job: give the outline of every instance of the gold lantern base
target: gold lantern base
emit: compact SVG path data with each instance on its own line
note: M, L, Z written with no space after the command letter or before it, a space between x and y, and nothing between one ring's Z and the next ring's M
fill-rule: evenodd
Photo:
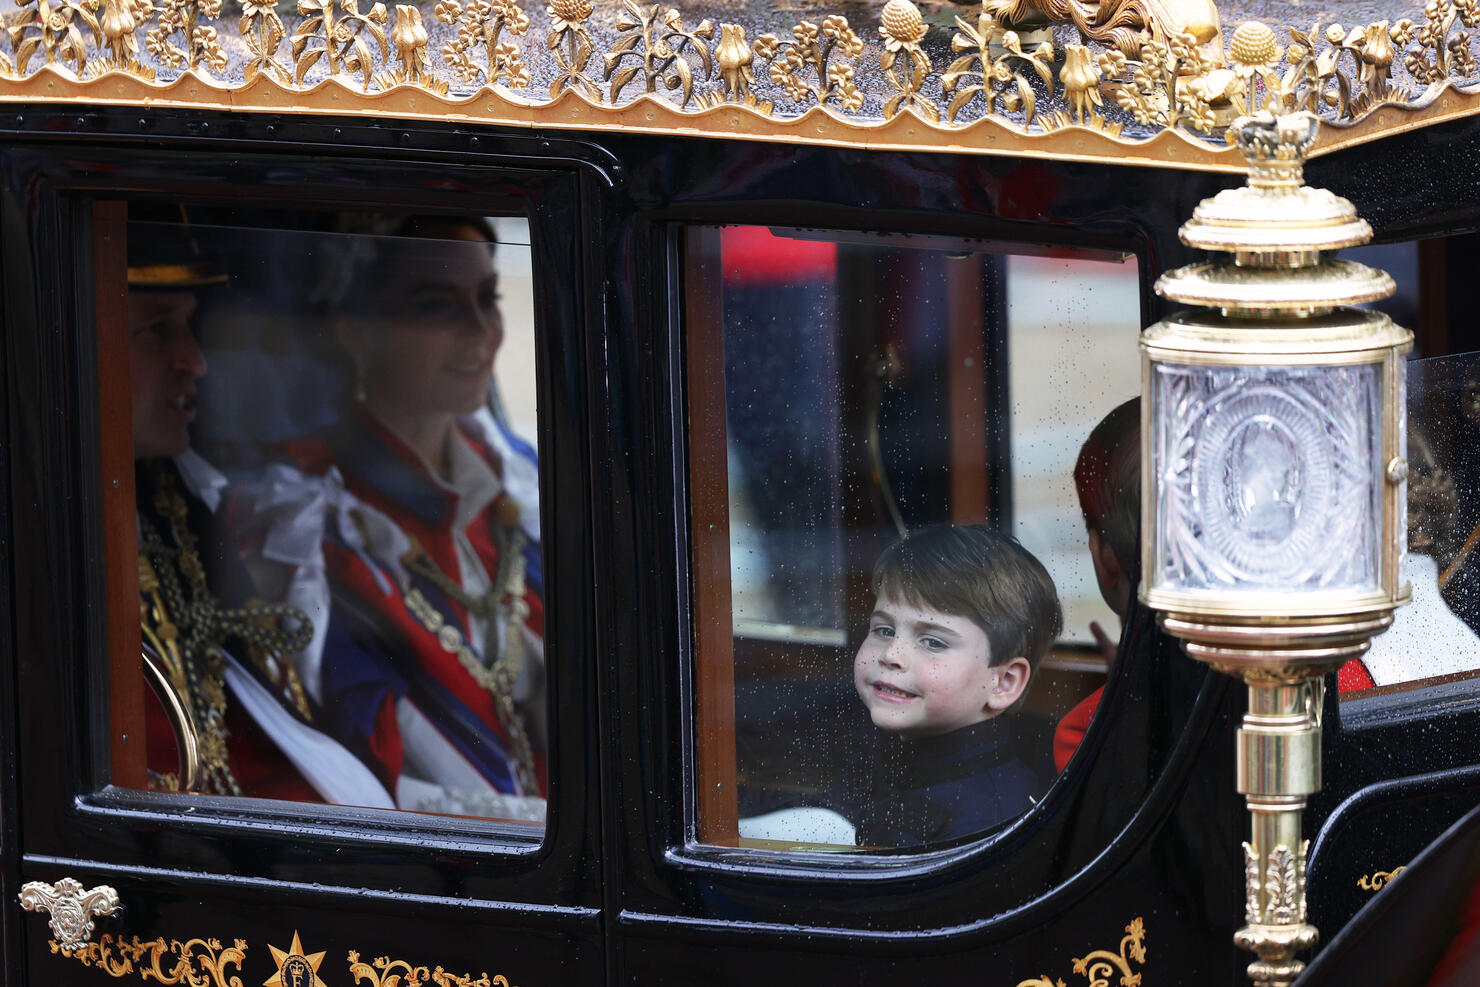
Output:
M1247 969L1257 987L1288 987L1305 967L1295 956L1318 941L1318 930L1307 921L1305 890L1306 841L1302 834L1302 815L1309 796L1321 788L1321 729L1324 701L1324 676L1369 649L1370 638L1392 624L1390 607L1341 617L1242 621L1182 611L1161 614L1160 624L1181 641L1188 655L1245 682L1249 703L1237 734L1236 781L1251 816L1250 839L1243 844L1246 882L1245 924L1235 935L1235 943L1259 956Z

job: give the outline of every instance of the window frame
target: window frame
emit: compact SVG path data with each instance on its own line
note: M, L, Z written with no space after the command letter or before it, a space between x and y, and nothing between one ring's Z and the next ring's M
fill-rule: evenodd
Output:
M1141 324L1150 324L1147 299L1151 282L1147 245L1130 236L1057 235L1034 240L990 230L951 231L946 223L909 224L885 233L867 221L798 223L794 215L769 221L766 213L733 214L716 210L721 216L686 219L666 217L658 229L667 249L671 290L677 300L670 305L671 398L678 413L673 423L684 453L677 467L683 490L675 518L686 530L679 543L680 565L686 567L678 613L688 618L681 644L684 763L692 768L684 783L683 845L669 848L668 858L716 876L736 877L743 872L777 878L876 882L953 866L974 858L992 859L995 848L1018 841L1035 827L1069 786L1061 783L1073 766L1065 767L1033 809L994 831L936 847L900 850L844 851L742 847L703 840L702 812L717 803L716 786L735 788L735 765L704 753L704 737L728 738L732 748L735 735L733 648L721 648L727 657L728 704L724 700L724 682L703 680L702 672L713 663L702 653L703 643L718 634L712 626L730 627L728 515L722 533L711 533L710 511L695 517L695 488L721 458L695 448L696 435L723 437L724 423L711 420L696 424L696 409L723 408L724 392L691 385L714 369L714 352L723 353L723 338L695 343L688 330L698 307L685 278L688 263L718 261L693 245L689 230L713 231L732 225L827 233L840 242L922 248L966 241L981 253L999 257L1045 255L1066 249L1134 258L1142 296ZM718 590L700 587L701 560L714 556L717 544L725 562L723 606L716 604ZM705 724L704 715L718 707L718 723ZM720 611L722 619L705 621L700 612ZM727 823L735 813L723 805L720 822ZM1003 459L1010 464L1010 443L1002 442ZM992 395L1007 402L1005 368L1001 394Z
M451 881L471 899L596 906L598 898L581 877L598 867L589 835L600 806L587 793L598 789L585 745L597 741L590 691L593 618L578 566L563 560L589 553L590 503L582 484L554 484L555 471L590 469L579 409L585 407L586 290L581 239L583 187L588 179L578 161L547 162L512 153L458 166L391 158L329 160L307 154L231 156L215 152L188 157L138 150L80 155L29 152L23 158L37 206L31 249L35 256L67 255L69 263L44 270L6 271L7 295L34 298L37 307L6 306L8 336L35 336L40 325L60 325L41 364L60 380L54 396L65 411L43 454L68 458L65 470L48 470L70 495L52 515L57 543L75 546L73 579L88 617L52 651L61 659L47 666L19 652L20 692L36 699L22 708L20 734L23 800L20 813L27 859L93 858L131 871L194 867L221 852L263 862L255 876L409 894L443 894ZM567 618L547 635L551 734L549 813L544 831L490 821L324 805L151 792L103 784L113 757L108 738L88 725L105 721L112 702L107 666L138 664L137 568L115 560L133 549L132 451L127 415L116 414L128 391L100 369L119 357L117 341L98 348L92 328L116 332L120 323L94 295L93 239L120 216L97 204L128 200L241 205L304 210L375 209L473 215L521 215L529 219L535 301L546 599L563 607ZM23 223L12 198L5 205L9 224ZM131 628L132 646L110 636ZM587 886L575 901L561 889ZM63 271L81 274L69 290ZM253 178L271 169L271 185Z

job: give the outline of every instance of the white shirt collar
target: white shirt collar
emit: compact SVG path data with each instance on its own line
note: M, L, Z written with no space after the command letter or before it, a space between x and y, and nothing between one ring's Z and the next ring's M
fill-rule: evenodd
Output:
M174 462L188 490L205 504L212 513L218 511L228 479L191 448L173 458Z

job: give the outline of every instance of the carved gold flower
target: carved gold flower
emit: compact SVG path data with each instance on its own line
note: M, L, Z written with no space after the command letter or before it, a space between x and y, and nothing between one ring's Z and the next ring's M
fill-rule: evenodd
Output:
M1093 107L1102 106L1102 98L1098 86L1100 72L1087 46L1070 44L1065 49L1065 60L1061 75L1064 91L1072 111L1082 122L1087 119Z
M1109 77L1119 77L1126 71L1128 63L1126 55L1118 49L1109 48L1100 53L1097 61L1102 76Z
M546 9L553 21L553 29L557 32L576 29L592 14L593 8L589 0L553 0Z
M925 36L926 30L920 11L911 0L889 0L882 11L880 33L885 40L887 50L896 51L907 45L916 44Z
M737 24L721 23L720 28L720 41L715 50L715 58L727 96L738 99L748 93L755 79L751 68L755 55L747 41L744 28Z
M856 57L862 52L864 45L863 40L852 30L846 17L841 15L832 15L824 20L821 30L822 35L833 40L837 46L837 51L846 57Z
M1360 56L1365 63L1379 69L1386 69L1392 64L1395 54L1390 35L1388 21L1380 21L1367 26L1360 49Z
M1247 21L1240 25L1233 34L1230 47L1230 57L1240 74L1247 75L1256 70L1270 70L1282 53L1280 45L1273 30L1260 21Z

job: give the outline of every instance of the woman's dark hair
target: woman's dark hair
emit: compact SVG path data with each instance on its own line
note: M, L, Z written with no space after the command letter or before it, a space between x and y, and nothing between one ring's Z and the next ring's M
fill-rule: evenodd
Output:
M1026 658L1034 671L1062 629L1062 614L1055 586L1045 567L1015 539L983 525L940 524L921 529L892 544L876 562L872 583L876 595L943 613L966 617L985 630L990 646L990 663L995 665L1019 656Z
M335 232L342 235L327 256L321 295L328 308L345 312L360 313L376 310L384 286L394 284L397 269L408 252L423 249L425 240L446 240L451 229L473 230L495 247L499 241L492 223L487 217L460 215L396 215L351 213L341 215L335 224Z

